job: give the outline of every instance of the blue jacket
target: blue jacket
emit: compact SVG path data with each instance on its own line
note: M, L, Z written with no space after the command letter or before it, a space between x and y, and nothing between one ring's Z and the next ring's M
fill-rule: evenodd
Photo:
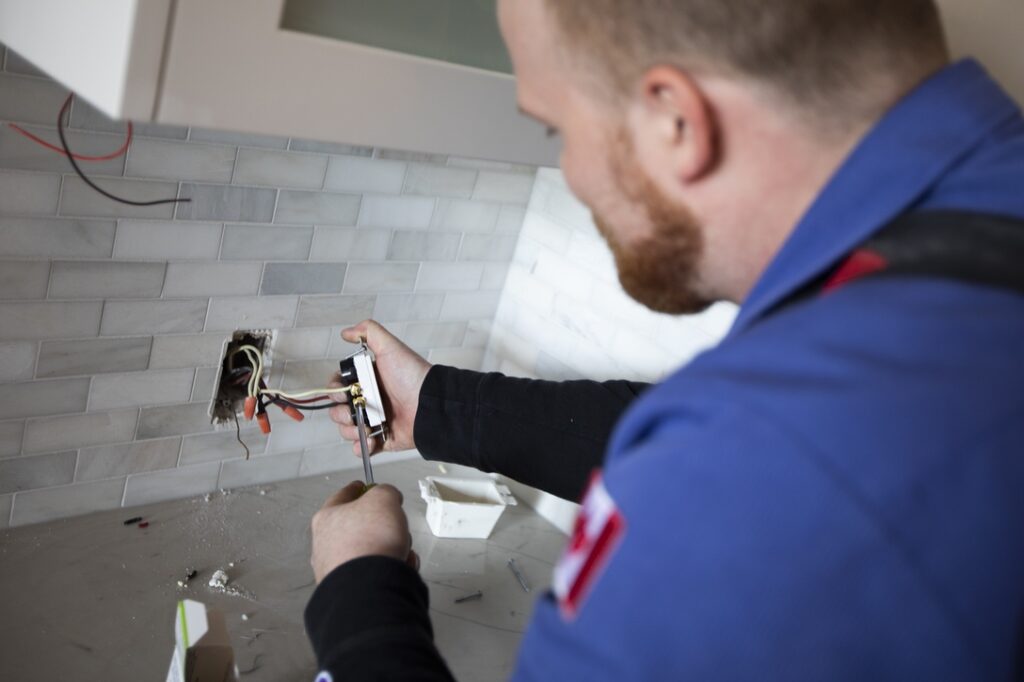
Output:
M900 214L925 209L957 209L1024 218L1024 120L1017 106L974 61L963 61L932 77L892 109L843 164L753 290L727 339L636 401L616 429L608 452L602 486L622 523L571 614L554 594L541 600L521 651L516 680L615 680L648 679L727 680L1010 680L1024 676L1024 359L1024 295L940 278L870 278L777 311L773 310Z

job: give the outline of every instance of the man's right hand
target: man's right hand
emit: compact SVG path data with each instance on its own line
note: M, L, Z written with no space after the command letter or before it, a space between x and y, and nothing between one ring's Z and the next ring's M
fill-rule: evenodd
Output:
M381 451L400 451L414 449L413 431L421 387L431 365L375 321L367 321L341 331L343 340L356 344L363 338L375 356L378 379L383 395L390 433L389 437L382 450L380 438L370 439L371 453L375 454ZM358 432L347 404L341 404L329 410L330 417L337 424L342 438L353 442L353 451L359 456ZM330 384L331 388L340 387L340 374L336 374ZM347 403L347 396L343 394L335 399L343 403Z

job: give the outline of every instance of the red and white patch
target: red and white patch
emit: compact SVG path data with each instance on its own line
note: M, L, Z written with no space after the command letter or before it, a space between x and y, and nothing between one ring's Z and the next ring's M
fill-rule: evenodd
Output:
M625 520L605 486L599 473L592 479L576 521L572 539L554 571L553 590L564 618L569 619L575 618L625 532Z

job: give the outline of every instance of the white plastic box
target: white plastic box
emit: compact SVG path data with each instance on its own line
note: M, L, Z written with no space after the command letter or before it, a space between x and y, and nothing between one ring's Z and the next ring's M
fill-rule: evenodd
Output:
M434 535L441 538L487 539L506 507L518 504L508 487L487 479L465 479L428 477L419 481L421 496L427 504L426 520Z

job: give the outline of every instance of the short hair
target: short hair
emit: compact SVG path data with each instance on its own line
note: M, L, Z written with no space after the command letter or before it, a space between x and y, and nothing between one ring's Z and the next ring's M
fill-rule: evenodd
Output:
M599 84L618 97L630 91L649 68L661 64L749 78L767 86L800 108L833 116L877 115L890 101L873 103L866 87L879 82L915 83L950 58L939 12L934 0L545 0L572 61L596 68Z

